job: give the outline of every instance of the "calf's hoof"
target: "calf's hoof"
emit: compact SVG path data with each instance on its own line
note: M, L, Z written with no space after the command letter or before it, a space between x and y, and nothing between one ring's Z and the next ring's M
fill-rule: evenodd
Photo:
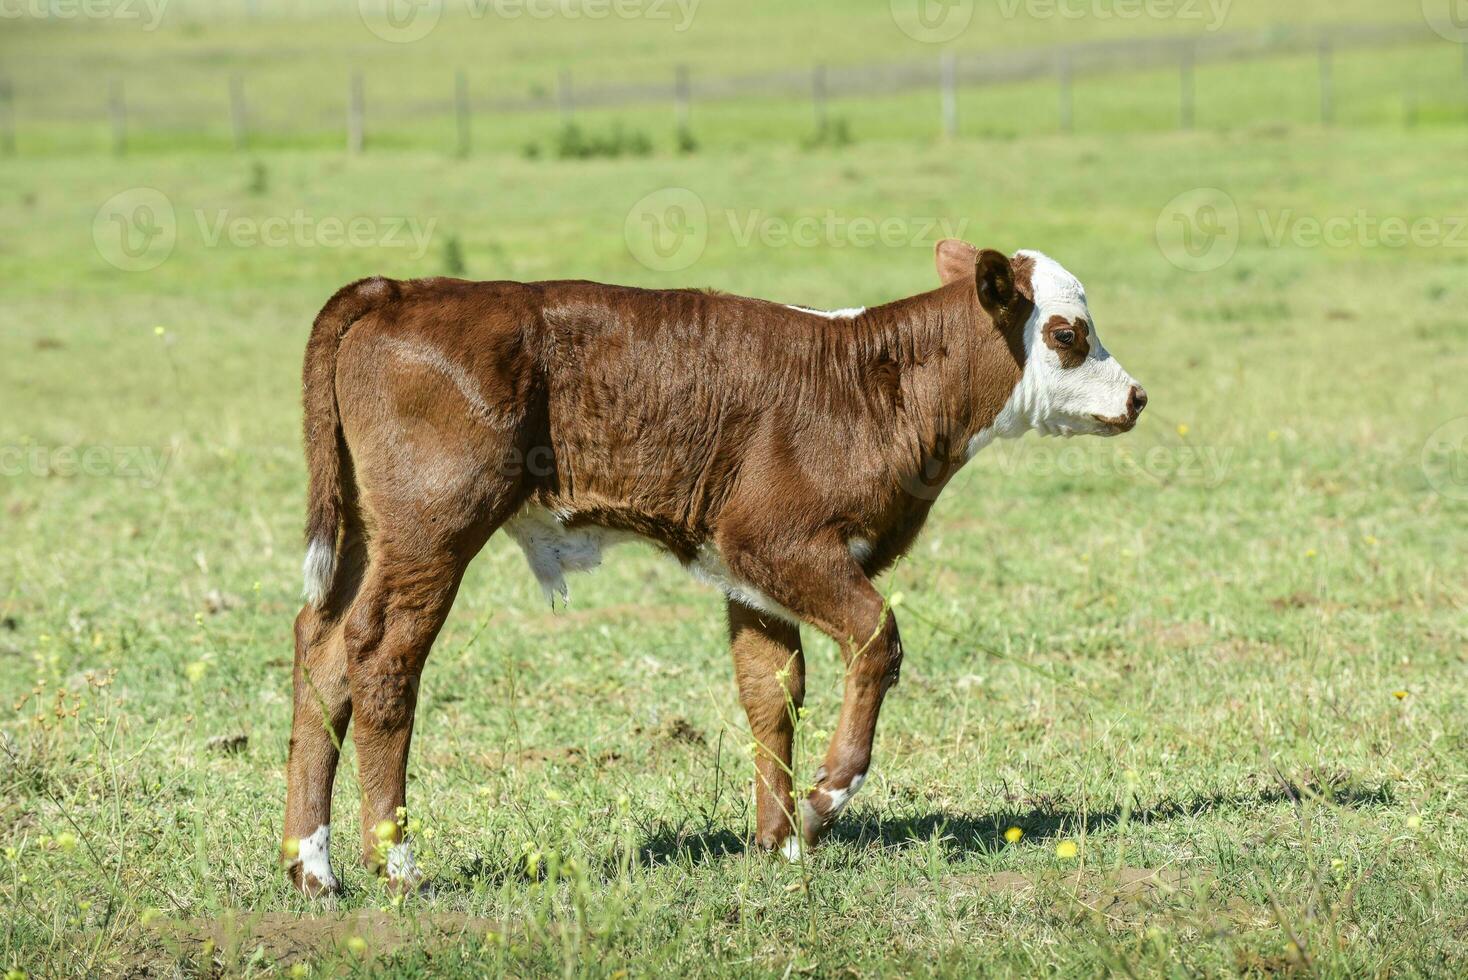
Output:
M432 891L431 882L423 875L415 871L411 874L398 876L384 875L384 886L390 895L404 897L416 895L429 895Z
M303 870L302 865L298 862L289 866L287 873L292 884L306 898L314 900L326 900L340 895L342 891L341 885L334 876L328 875L323 879L317 875Z

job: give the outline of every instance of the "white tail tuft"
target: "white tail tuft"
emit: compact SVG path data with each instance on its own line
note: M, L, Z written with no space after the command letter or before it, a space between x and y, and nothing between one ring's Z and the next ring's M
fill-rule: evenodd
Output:
M303 564L303 574L304 580L303 597L312 607L321 608L329 594L334 575L336 563L335 543L324 539L318 538L310 542Z

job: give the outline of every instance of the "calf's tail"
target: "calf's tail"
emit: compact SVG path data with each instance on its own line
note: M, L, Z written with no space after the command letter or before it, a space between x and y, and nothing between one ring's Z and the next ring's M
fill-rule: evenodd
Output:
M349 453L342 433L336 393L336 366L340 342L353 323L397 298L400 284L381 277L372 277L345 286L330 299L316 317L306 349L303 378L304 436L309 482L306 534L307 548L303 566L304 598L312 607L321 608L329 597L337 563L338 544L344 507L343 464Z

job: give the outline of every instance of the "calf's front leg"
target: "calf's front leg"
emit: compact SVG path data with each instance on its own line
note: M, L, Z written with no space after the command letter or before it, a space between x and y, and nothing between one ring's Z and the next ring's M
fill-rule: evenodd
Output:
M898 679L903 647L890 609L840 540L820 538L785 546L778 551L768 546L757 549L748 546L755 536L742 537L733 527L727 531L719 547L734 574L774 601L833 638L839 644L846 667L843 700L838 723L810 792L799 803L798 822L804 844L812 845L826 832L867 776L879 713L886 692ZM781 849L791 858L799 855L799 846L789 844Z
M902 658L902 649L896 623L891 611L872 590L877 603L864 602L859 613L848 622L853 629L840 640L846 667L842 705L839 718L823 762L815 774L815 786L801 803L803 840L812 845L826 832L853 795L860 789L868 772L879 713L887 690L897 682Z

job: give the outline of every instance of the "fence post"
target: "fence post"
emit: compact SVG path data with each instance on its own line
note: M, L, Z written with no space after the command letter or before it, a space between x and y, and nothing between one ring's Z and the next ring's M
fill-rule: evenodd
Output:
M229 83L231 125L234 147L238 151L246 150L248 142L248 131L247 110L242 76L237 73L231 75Z
M350 80L347 126L348 130L347 147L349 154L356 155L363 153L365 142L365 103L362 73L354 69Z
M124 86L121 80L113 80L109 90L109 113L111 121L113 153L118 156L125 155L127 146L127 123Z
M1073 66L1071 52L1067 49L1060 54L1059 69L1060 93L1060 128L1062 133L1072 133L1074 128L1073 107Z
M691 87L688 67L682 63L675 67L674 95L675 123L679 143L685 145L691 135L690 111L691 95Z
M825 64L819 64L813 69L812 84L812 95L815 120L818 134L826 134L828 125L826 70Z
M562 69L559 75L558 92L558 103L563 125L571 125L574 111L574 98L572 86L572 76L569 69Z
M940 64L941 82L941 98L943 129L944 136L950 140L958 136L958 113L956 89L956 56L951 50L943 53Z
M7 156L14 156L16 152L16 146L14 116L14 94L11 80L7 78L0 78L0 152Z
M1320 85L1320 102L1321 122L1326 126L1332 125L1334 120L1333 65L1333 47L1329 35L1321 38L1319 53Z
M1196 83L1195 78L1196 42L1188 41L1183 44L1181 56L1180 77L1180 124L1182 129L1191 130L1195 127Z
M457 146L456 152L460 158L470 155L471 145L469 90L466 73L462 70L457 70L455 77L455 103Z

